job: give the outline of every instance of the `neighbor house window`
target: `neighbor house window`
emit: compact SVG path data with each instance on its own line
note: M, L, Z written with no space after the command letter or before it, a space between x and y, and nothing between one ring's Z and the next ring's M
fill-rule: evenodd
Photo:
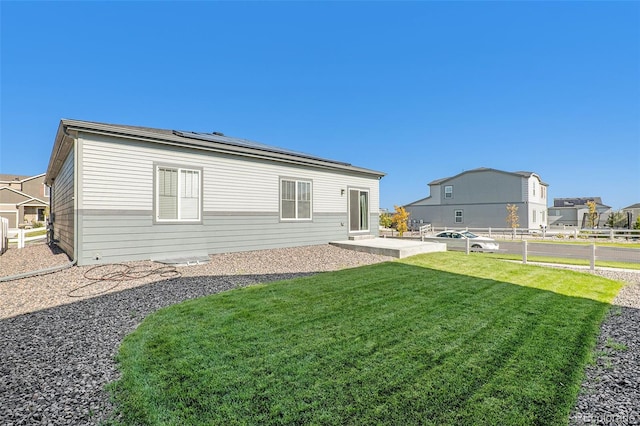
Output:
M160 222L164 221L199 222L201 219L201 190L202 174L201 170L175 167L170 167L156 166L156 220Z
M536 214L537 213L534 209L532 212L532 223L536 223L537 219Z
M542 223L545 223L546 221L546 213L545 211L541 211L541 219Z
M43 183L44 189L44 196L46 197L50 197L50 187L48 185L44 184Z
M453 187L452 185L448 185L444 187L445 197L446 198L453 198Z
M289 179L281 179L281 189L280 194L281 206L280 210L281 214L281 219L286 220L308 220L312 219L312 181Z
M361 189L349 189L349 231L353 232L364 231L369 231L369 191Z
M455 210L454 213L454 222L457 223L463 223L463 210Z

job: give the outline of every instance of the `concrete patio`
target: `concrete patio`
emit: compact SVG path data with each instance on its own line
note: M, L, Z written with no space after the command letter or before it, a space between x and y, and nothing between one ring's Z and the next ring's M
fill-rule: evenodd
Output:
M341 248L363 252L388 256L399 258L403 258L423 253L440 252L446 251L446 244L433 242L425 242L413 240L407 240L392 238L373 238L369 239L351 240L329 242L330 244Z

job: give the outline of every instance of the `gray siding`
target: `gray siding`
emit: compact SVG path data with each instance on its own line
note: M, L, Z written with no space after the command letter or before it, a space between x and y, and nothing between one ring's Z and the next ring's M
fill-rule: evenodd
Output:
M78 264L83 265L138 260L159 259L178 255L197 254L210 254L298 246L324 244L334 240L343 240L347 238L347 213L335 213L331 214L315 213L313 222L302 222L296 223L280 222L278 214L265 212L261 213L231 212L222 213L205 212L203 224L153 224L152 212L128 211L90 211L80 211L78 217L82 233L82 252L78 254ZM377 214L371 216L372 223L377 223Z
M236 211L249 212L279 212L279 178L286 177L313 180L313 211L321 213L346 212L347 199L340 191L350 186L370 189L370 213L377 212L379 204L379 182L377 178L260 160L242 159L232 156L111 137L85 134L82 138L81 202L79 209L109 210L113 209L151 211L153 207L153 163L201 168L203 172L203 211L218 212Z
M441 196L442 204L481 204L502 203L506 200L523 201L523 190L521 182L522 178L504 173L489 171L478 171L458 176L441 184L442 192ZM444 198L444 187L448 185L453 185L453 198Z
M58 246L67 253L68 257L75 258L74 247L74 223L75 219L74 210L74 151L71 150L64 163L60 172L54 181L52 190L51 213L55 216L54 225L54 237L58 242Z
M453 204L438 206L407 206L406 209L410 214L410 220L418 220L422 219L425 223L429 223L436 227L449 227L453 228L478 227L490 227L503 228L508 227L506 220L507 214L506 203L494 203L496 204L454 205ZM526 205L523 203L510 203L518 205L518 213L521 227L526 227ZM463 210L463 223L455 223L454 215L455 210Z
M378 234L379 181L376 177L350 172L340 172L258 159L240 158L230 155L166 146L135 140L81 133L78 142L78 189L77 208L78 232L76 245L78 265L154 259L193 254L210 254L320 244L348 238L347 193L343 193L349 187L367 188L370 192L370 234ZM202 169L202 195L203 223L153 223L154 200L154 163ZM307 179L313 181L312 221L280 221L280 177Z

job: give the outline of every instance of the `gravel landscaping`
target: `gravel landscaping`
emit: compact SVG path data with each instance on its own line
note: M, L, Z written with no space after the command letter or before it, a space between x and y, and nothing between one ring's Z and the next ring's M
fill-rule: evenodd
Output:
M385 261L391 258L323 245L240 253L213 255L210 263L173 269L150 262L138 262L100 267L73 267L51 274L0 283L0 424L7 425L67 425L98 424L109 417L112 411L104 385L119 378L113 358L123 337L129 333L149 314L165 306L242 286ZM640 338L638 331L640 320L640 273L628 271L597 271L601 275L629 282L616 299L616 304L603 325L597 348L597 362L589 368L576 406L571 415L571 424L640 424ZM51 251L46 245L34 245L21 250L11 249L0 258L0 276L7 276L69 263L66 255Z
M87 267L73 267L56 273L0 283L0 402L0 425L75 425L98 424L108 418L112 411L104 385L119 378L113 358L123 337L129 333L149 314L163 307L186 300L242 286L386 261L389 257L351 251L327 245L214 255L208 264L176 268L177 276L165 267L151 262L134 262L97 268ZM33 260L32 269L68 263L68 259L41 245L7 252L0 259L0 276L15 275L29 270L27 263ZM128 275L141 278L119 280L124 268L130 268ZM113 278L99 281L86 278L97 276Z

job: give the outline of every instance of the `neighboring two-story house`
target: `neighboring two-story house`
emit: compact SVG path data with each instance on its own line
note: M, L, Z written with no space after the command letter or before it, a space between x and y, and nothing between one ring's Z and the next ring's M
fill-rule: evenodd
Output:
M601 197L583 197L579 198L554 198L553 207L549 207L549 224L555 226L570 226L584 228L589 228L588 217L589 208L586 202L591 201L596 202L596 210L597 214L596 227L604 227L612 211L611 207L603 204Z
M9 228L15 228L36 222L45 222L46 219L45 214L46 210L49 205L49 189L44 183L45 173L33 176L28 176L0 174L0 217L6 217L9 221Z
M430 196L403 206L410 214L410 220L414 223L431 224L435 228L446 227L492 227L503 228L508 227L506 220L508 213L507 204L517 205L520 228L538 229L547 226L547 192L548 186L537 174L530 172L509 172L488 168L478 168L462 172L454 176L435 180L429 183Z

